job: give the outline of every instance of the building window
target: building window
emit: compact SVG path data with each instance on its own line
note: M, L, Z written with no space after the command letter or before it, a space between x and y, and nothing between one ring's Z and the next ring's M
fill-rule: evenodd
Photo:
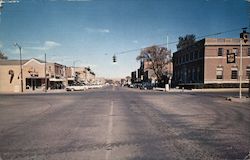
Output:
M248 56L250 56L250 48L248 48Z
M193 68L192 71L192 79L194 83L195 80L195 68Z
M202 58L203 56L203 52L201 50L199 53L199 58Z
M190 53L190 59L192 62L193 58L193 53Z
M231 79L237 79L238 77L238 72L237 68L233 68L231 71Z
M195 54L194 59L198 59L198 51L195 51Z
M197 81L200 82L200 67L197 67Z
M246 71L246 75L247 79L250 79L250 66L247 66Z
M216 79L223 79L223 68L221 67L217 67L216 72Z
M189 54L186 54L186 61L189 61Z
M222 56L223 54L223 48L218 48L218 56Z
M234 52L236 57L238 54L238 48L233 48L233 54Z

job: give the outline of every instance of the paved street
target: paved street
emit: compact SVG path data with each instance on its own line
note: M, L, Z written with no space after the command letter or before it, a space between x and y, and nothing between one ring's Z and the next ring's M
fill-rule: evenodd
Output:
M238 103L227 101L222 96L213 96L204 94L180 93L168 93L156 91L144 91L135 89L116 87L108 87L100 89L94 90L89 90L82 92L70 92L47 94L0 95L0 156L2 160L16 159L20 160L35 159L67 160L71 159L78 160L86 159L107 160L161 159L159 160L174 159L244 159L248 154L250 150L250 103Z

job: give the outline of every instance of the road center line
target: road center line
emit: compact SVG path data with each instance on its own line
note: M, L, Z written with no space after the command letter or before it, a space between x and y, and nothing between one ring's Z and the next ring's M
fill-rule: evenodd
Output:
M105 159L108 160L110 158L112 149L111 145L112 139L113 122L113 113L114 103L112 100L110 106L109 120L108 124L108 128L107 131L108 129L106 143L107 144L106 149L106 154Z

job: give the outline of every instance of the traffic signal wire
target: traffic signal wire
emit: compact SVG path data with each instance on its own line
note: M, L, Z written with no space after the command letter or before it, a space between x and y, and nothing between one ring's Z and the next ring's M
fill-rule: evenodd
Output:
M232 32L238 31L242 29L243 28L236 28L234 29L228 30L220 32L210 34L204 35L197 37L196 36L196 40L199 40L207 37L219 35ZM145 49L146 47L142 48L139 48L127 50L115 53L117 54L115 55L119 55L126 54L132 52L139 51ZM174 41L172 42L159 44L155 44L155 46L164 46L172 44L176 44L180 41ZM247 29L247 27L242 27L245 28Z

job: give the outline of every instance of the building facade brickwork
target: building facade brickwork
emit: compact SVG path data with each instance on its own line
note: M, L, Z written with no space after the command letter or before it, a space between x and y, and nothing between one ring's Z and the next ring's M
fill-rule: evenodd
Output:
M187 88L206 88L213 87L217 88L226 87L239 87L240 53L240 39L226 38L207 38L197 42L193 45L187 47L183 49L179 50L173 54L174 80L175 86L183 86ZM243 43L242 52L242 71L243 69L242 78L243 87L247 87L249 82L250 62L250 45L248 41L247 43ZM230 52L235 54L235 63L227 63L227 56Z

